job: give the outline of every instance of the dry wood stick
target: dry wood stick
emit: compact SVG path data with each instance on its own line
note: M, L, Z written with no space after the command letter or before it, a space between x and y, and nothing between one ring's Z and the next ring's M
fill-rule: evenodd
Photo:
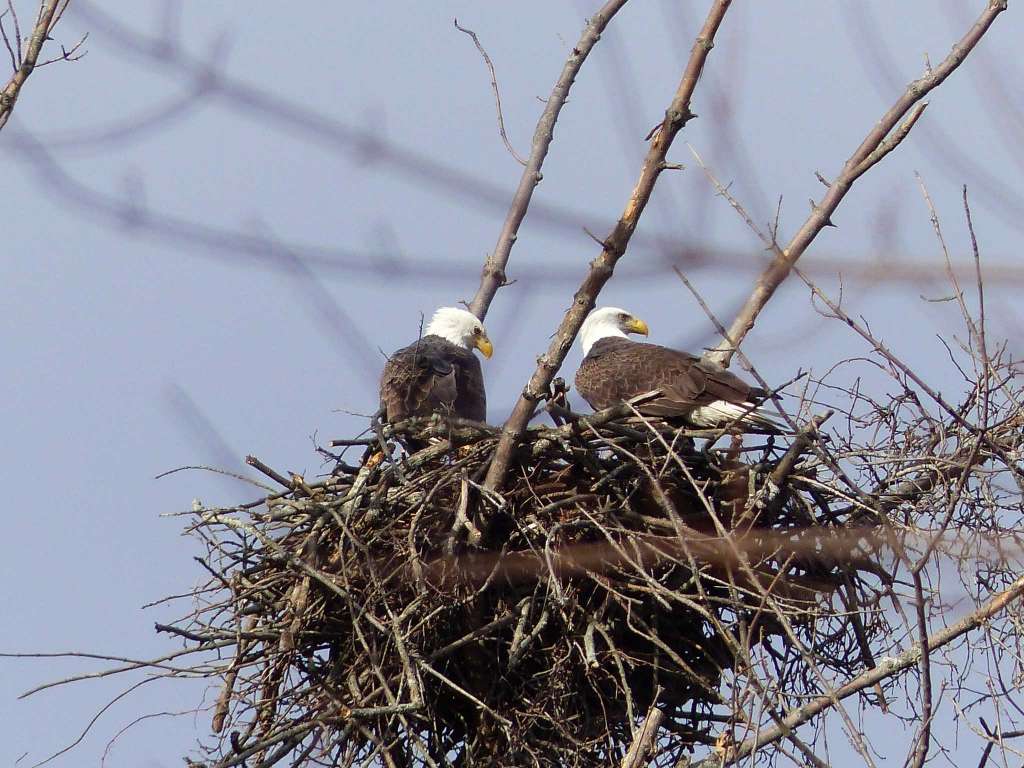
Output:
M60 0L45 0L40 9L37 21L29 38L24 55L21 59L19 65L0 94L0 130L4 127L12 112L23 85L35 68L44 43L48 37Z
M454 18L454 27L470 37L484 61L489 73L491 80L492 91L495 99L498 125L501 138L507 150L520 165L526 166L527 162L516 151L509 140L505 126L497 78L493 62L474 31L462 26ZM574 49L573 55L577 54Z
M588 272L546 353L539 359L537 368L503 427L501 438L485 480L485 487L494 490L502 484L516 446L533 414L536 403L547 389L565 358L586 316L594 307L599 293L612 274L616 263L624 254L661 172L665 170L667 153L676 135L693 115L690 109L691 98L731 0L715 0L694 45L680 83L662 122L654 133L637 182L622 214L612 231L604 241L601 253L591 264Z
M787 733L805 723L842 700L882 680L900 673L918 664L922 653L921 647L916 645L897 657L880 660L877 667L864 672L828 694L816 698L788 712L777 725L763 730L742 742L731 751L725 760L719 755L712 756L695 765L694 768L723 768L738 761L755 750L786 737ZM999 593L983 606L960 621L927 637L927 649L933 651L977 628L1024 595L1024 577L1020 577L1007 589Z
M659 688L657 693L644 721L637 732L631 745L622 763L620 768L642 768L647 761L664 717L664 714L656 705L661 689Z
M768 243L774 252L774 258L758 279L752 292L730 327L728 335L707 357L723 365L728 365L736 349L752 328L758 316L799 259L824 227L831 223L831 217L856 180L888 154L905 138L927 105L922 99L945 80L967 57L986 33L998 15L1007 8L1007 0L990 0L984 11L942 62L912 83L878 122L844 165L841 172L830 185L821 202L814 207L810 215L785 249L774 242Z
M271 468L256 457L252 455L246 455L245 460L246 464L255 468L264 474L277 482L287 489L292 490L295 488L295 484L290 480Z
M542 179L540 171L552 141L555 124L581 67L612 17L625 5L626 0L609 0L589 20L579 40L573 48L551 93L536 127L529 156L494 250L485 261L478 290L468 309L483 321L496 292L507 282L505 269L520 226L529 207L533 192Z

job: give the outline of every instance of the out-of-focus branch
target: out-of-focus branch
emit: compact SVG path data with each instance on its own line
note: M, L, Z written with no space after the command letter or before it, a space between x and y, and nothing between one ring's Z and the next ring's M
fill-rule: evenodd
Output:
M35 68L44 43L48 39L60 0L44 0L40 8L36 23L25 47L24 54L17 52L20 57L17 68L0 94L0 130L4 127L9 119L22 87Z
M674 138L693 115L689 108L692 95L714 42L714 38L730 5L732 0L715 0L698 35L679 85L662 122L654 135L641 169L639 178L622 215L609 236L603 241L602 253L591 263L589 272L575 295L573 304L564 317L547 352L540 359L536 369L503 428L502 434L484 484L491 490L500 486L508 469L515 447L533 414L536 403L546 391L568 352L586 316L594 308L598 294L612 275L615 265L624 253L661 173L667 166L666 157Z
M253 238L244 227L211 226L139 206L137 200L113 196L79 182L66 171L55 149L81 151L116 148L122 140L137 140L211 102L221 102L242 113L256 111L264 123L353 154L368 162L378 162L456 198L492 209L508 210L507 190L399 146L377 132L348 125L274 94L259 92L217 70L215 56L190 57L174 29L150 36L132 29L97 6L83 0L75 6L90 26L107 35L118 51L182 77L186 93L144 115L92 131L69 135L19 132L16 142L8 131L8 156L29 166L54 198L127 235L184 246L191 254L229 260L250 259L273 269L283 266L263 238ZM414 261L395 258L392 254L282 241L298 258L318 268L372 277L385 273L396 279L446 281L464 277L473 262L459 263L445 257L420 256ZM681 242L667 232L636 232L629 243L649 249L661 258L632 263L629 272L618 279L642 281L667 275L669 261L685 269L752 270L758 262L744 249L727 249L689 240ZM910 259L888 253L816 260L809 268L817 277L841 272L846 280L929 283L936 279L933 265L925 259ZM541 201L530 203L531 223L575 238L583 228L593 228L598 217ZM560 290L567 284L577 284L578 272L569 266L545 264L542 269L517 270L516 280L527 287ZM996 284L1024 282L1024 270L1008 258L988 266L988 276ZM26 142L33 151L24 151Z
M924 105L919 103L928 93L939 85L963 62L989 29L996 18L1007 6L1006 0L990 0L982 14L941 63L910 84L896 102L879 121L845 164L841 172L831 184L822 201L814 207L809 217L784 250L772 242L775 257L759 278L752 293L729 329L728 336L707 357L727 366L735 350L752 328L758 316L799 259L822 229L831 223L831 217L856 180L899 144L919 117Z
M788 732L807 722L820 713L835 706L838 702L885 679L900 673L918 664L921 653L921 648L916 645L898 656L881 660L878 666L859 675L830 693L811 700L806 704L787 713L778 725L763 730L742 742L730 751L726 759L717 754L697 764L694 768L721 768L735 763L755 750L784 738ZM1024 577L1020 577L1007 589L999 593L980 608L960 621L933 634L927 640L927 647L934 651L982 625L1024 595Z
M348 153L367 163L372 162L400 174L425 188L434 189L453 198L504 209L508 203L507 190L435 158L406 148L381 136L376 128L363 128L343 123L280 93L272 93L234 78L212 66L210 59L190 55L181 40L142 33L125 24L121 18L89 0L76 0L76 10L94 31L106 35L120 54L131 56L197 83L209 99L243 114L256 116L263 125L283 131L291 139L301 137L331 149ZM567 211L548 204L544 209L534 211L536 216L557 220L566 218Z
M145 206L127 197L108 194L73 177L52 150L52 141L41 142L29 133L13 126L6 135L7 158L29 169L50 198L106 227L116 228L122 235L170 244L193 256L227 262L242 262L266 268L292 271L292 264L280 258L280 249L264 237L254 235L248 227L212 226ZM413 261L390 251L360 250L280 239L276 242L310 267L330 274L341 273L351 278L373 278L385 274L392 280L447 282L463 277L474 263L445 256L421 254ZM643 258L630 263L630 271L618 274L617 281L646 282L671 274L672 264L691 272L712 269L733 273L753 271L750 249L725 247L703 242L674 242L668 233L636 233L630 246L671 257L671 265L657 258ZM842 274L845 281L928 284L940 279L933 262L922 257L887 250L877 253L849 256L818 253L816 259L805 267L808 274L818 277ZM578 268L569 264L547 263L538 268L524 268L516 273L517 283L531 289L559 290L578 281ZM1007 256L989 261L985 272L994 285L1024 285L1024 269ZM113 145L134 129L126 123L84 140ZM542 225L558 232L577 232L588 223L583 217L563 220L546 220ZM159 116L185 108L184 96L146 117L143 131L159 122ZM974 266L955 264L951 267L958 278L968 279L974 275Z
M626 0L608 0L597 13L590 18L579 40L573 48L551 93L536 127L529 156L494 250L485 261L478 291L470 305L470 311L483 320L499 288L506 283L505 269L520 226L528 210L533 193L542 178L540 170L549 150L558 116L567 99L570 90L581 67L612 17L625 5Z

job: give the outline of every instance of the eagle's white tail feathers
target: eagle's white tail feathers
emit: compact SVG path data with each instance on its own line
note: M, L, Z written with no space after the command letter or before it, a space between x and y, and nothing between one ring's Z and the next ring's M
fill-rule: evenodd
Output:
M689 415L689 420L697 426L712 428L724 426L730 423L734 423L777 431L782 427L762 410L751 403L735 404L720 399L707 405L695 408Z

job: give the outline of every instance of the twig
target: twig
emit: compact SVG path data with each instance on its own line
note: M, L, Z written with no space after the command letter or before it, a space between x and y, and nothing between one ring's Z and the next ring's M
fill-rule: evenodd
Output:
M986 383L982 388L981 425L983 429L987 428L989 416L989 389L987 385L990 379L991 367L986 335L986 317L984 283L982 273L979 249L973 223L966 184L962 188L962 195L965 215L971 242L975 271L975 275L978 297L979 317L977 323L972 325L977 331L978 352L981 358L982 372L982 380Z
M294 488L294 483L264 463L256 457L252 455L247 455L245 459L246 463L277 482L286 488L290 490Z
M638 180L622 215L605 241L601 254L591 263L589 272L575 295L573 304L564 317L547 352L540 359L536 369L503 428L501 438L485 480L485 486L495 490L503 481L516 446L533 414L536 403L546 391L565 358L586 316L595 305L598 294L612 275L615 265L624 253L665 164L667 153L675 137L691 117L690 100L731 0L715 0L698 35L679 85L657 133L653 138L642 166Z
M457 19L453 19L454 25L458 30L470 36L479 52L483 58L490 74L492 90L495 98L497 117L500 135L506 148L516 161L525 167L528 163L518 154L511 144L508 138L504 123L500 95L493 64L475 32L459 25Z
M232 478L258 487L271 493L276 490L271 487L263 484L244 475L226 470L204 465L187 465L164 471L153 477L156 479L161 479L179 472L197 470L204 471Z
M9 55L12 71L16 71L19 66L19 54L16 54L8 35L6 28L3 24L3 18L10 14L15 25L18 25L17 15L13 8L12 0L7 0L8 9L0 14L0 36L2 36L4 43Z
M806 426L797 434L790 447L772 471L770 478L772 483L780 488L791 473L800 457L813 440L817 439L820 428L835 412L831 409L827 409L824 413L814 416Z
M513 725L508 719L503 717L471 693L467 691L449 678L436 670L428 663L422 659L416 659L417 664L423 671L436 678L446 685L472 702L482 710L486 712L497 721L507 726Z
M97 672L80 674L39 685L20 694L17 699L24 699L44 690L84 680L101 678L136 670L153 668L177 672L182 672L187 670L165 664L165 662L200 651L224 648L234 644L233 640L208 642L199 648L188 648L176 651L154 659L140 660L110 655L78 652L34 653L0 653L0 658L85 658L106 661L123 662L123 666L115 667Z
M921 706L920 719L921 723L915 739L909 768L923 768L931 745L931 733L934 703L932 693L931 656L931 645L928 635L928 623L926 597L920 570L914 569L912 573L919 636L920 694Z

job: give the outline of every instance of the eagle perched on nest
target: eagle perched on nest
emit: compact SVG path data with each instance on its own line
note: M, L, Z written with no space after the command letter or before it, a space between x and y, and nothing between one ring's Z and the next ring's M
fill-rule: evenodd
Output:
M442 307L436 311L421 338L396 352L388 359L382 374L379 391L382 417L384 421L393 423L409 417L443 413L477 421L486 421L486 397L480 362L472 350L476 347L487 359L492 355L493 347L480 320L468 311L452 307Z
M751 385L717 364L681 351L653 344L635 342L627 339L627 333L649 334L646 323L625 310L613 306L593 310L582 325L580 336L585 357L576 374L575 383L577 390L594 409L602 409L654 390L662 390L661 396L638 406L638 411L644 415L682 421L693 426L714 428L732 425L778 434L781 428L759 405L767 396L767 391Z

